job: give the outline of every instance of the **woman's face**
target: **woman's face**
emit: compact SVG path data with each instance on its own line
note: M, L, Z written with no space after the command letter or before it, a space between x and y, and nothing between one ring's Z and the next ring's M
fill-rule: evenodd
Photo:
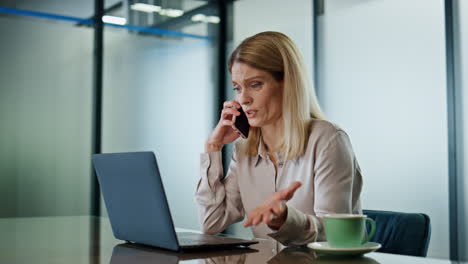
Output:
M273 124L282 118L282 90L283 82L276 81L270 73L250 66L240 62L235 62L232 67L232 81L236 95L236 100L240 103L248 118L250 126L255 127L261 127Z

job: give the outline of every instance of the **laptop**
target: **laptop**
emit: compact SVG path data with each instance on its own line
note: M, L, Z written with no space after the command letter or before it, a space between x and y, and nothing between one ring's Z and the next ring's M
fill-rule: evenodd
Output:
M186 232L176 233L155 156L153 152L131 152L124 153L93 154L92 159L115 238L129 242L138 243L175 251L194 249L237 247L246 247L259 241Z

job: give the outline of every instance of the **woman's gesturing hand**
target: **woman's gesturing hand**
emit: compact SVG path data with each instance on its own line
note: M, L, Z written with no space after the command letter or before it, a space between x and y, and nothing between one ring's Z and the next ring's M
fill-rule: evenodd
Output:
M241 106L238 102L234 101L225 101L223 107L223 109L221 113L221 117L217 125L207 140L205 146L205 152L213 152L220 151L224 145L232 142L241 135L233 128L234 124L234 116L238 116L241 114L238 110Z
M247 221L242 225L245 227L252 226L256 226L261 223L265 223L271 228L277 230L283 225L286 220L287 216L287 208L285 202L291 199L298 188L303 184L297 181L290 184L290 186L284 189L278 191L272 194L266 201L256 208L249 213Z

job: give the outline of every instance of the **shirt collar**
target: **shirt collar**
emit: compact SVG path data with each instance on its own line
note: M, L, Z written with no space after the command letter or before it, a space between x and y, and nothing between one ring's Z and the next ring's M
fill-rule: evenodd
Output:
M254 158L254 166L256 167L259 163L261 159L267 159L268 157L268 153L266 149L266 147L263 141L262 137L260 137L260 138L257 150L257 154ZM279 151L278 153L276 153L278 161L278 163L284 164L286 161ZM299 159L294 159L293 161L297 164L299 161Z
M261 158L262 159L266 159L268 155L266 148L263 141L262 137L260 137L260 138L257 150L257 154L254 159L255 166L257 166Z

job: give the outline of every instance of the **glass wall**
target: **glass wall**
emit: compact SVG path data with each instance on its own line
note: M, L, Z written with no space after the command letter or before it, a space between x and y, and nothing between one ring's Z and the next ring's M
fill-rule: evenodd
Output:
M68 17L85 18L89 18L93 16L94 8L94 0L82 0L78 1L74 0L10 0L0 0L0 7L5 8L9 8L16 9L16 12L23 10L26 11L37 12L42 13L46 15L55 15Z
M93 28L88 19L93 16L94 1L0 1L0 32L3 36L1 47L1 62L0 119L2 123L0 134L0 195L2 211L0 217L79 215L88 215L90 208L90 172L93 70ZM198 177L199 154L203 151L203 145L213 126L214 91L217 80L216 36L219 21L217 4L201 1L113 1L105 1L104 70L103 128L102 147L103 152L150 150L156 153L177 226L199 228L196 207L192 197ZM158 10L149 11L136 4L145 4Z
M355 1L326 0L323 14L318 17L318 60L320 99L329 118L344 128L349 134L363 173L364 183L362 196L364 209L425 213L431 217L432 233L428 255L434 257L449 258L448 173L447 118L445 29L444 1L412 0L367 2Z
M149 13L133 9L131 4L125 12L135 24L129 24L123 27L106 26L104 37L104 53L103 152L155 151L176 227L199 229L197 207L194 198L195 187L199 177L199 156L204 150L204 143L214 125L213 114L217 77L216 39L217 23L194 21L193 16L200 14L207 16L216 16L217 5L201 1L163 1L158 4L156 0L151 6L158 6L163 10L180 10L179 16L171 17L157 12ZM160 33L151 31L153 25L166 31Z
M0 139L0 217L58 216L69 215L88 215L90 198L90 159L92 64L93 31L92 27L78 26L78 20L92 16L93 0L83 1L0 1L0 69L0 120L1 124ZM64 19L63 15L75 15L69 19Z

